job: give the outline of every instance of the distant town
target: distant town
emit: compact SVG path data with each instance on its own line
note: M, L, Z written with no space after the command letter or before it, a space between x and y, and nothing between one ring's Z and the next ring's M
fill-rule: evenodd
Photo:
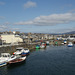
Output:
M44 33L46 34L42 33L22 33L18 31L12 31L14 32L8 31L4 32L0 32L0 45L15 45L23 43L28 43L26 44L38 42L42 40L45 41L50 40L48 41L57 40L69 40L73 42L75 41L75 34L55 34L57 35L53 34L48 34Z
M29 53L35 50L39 50L43 49L47 50L45 49L50 45L54 47L58 47L56 46L60 47L61 45L63 46L70 47L74 47L75 41L75 34L59 34L61 35L55 34L48 34L44 33L46 34L42 33L22 33L18 31L12 31L14 32L8 31L10 32L0 32L0 48L1 58L0 62L1 60L0 66L9 65L14 63L17 64L15 63L20 63L26 60L26 55L29 55ZM10 57L5 61L4 62L3 58L6 58L11 55L11 57Z

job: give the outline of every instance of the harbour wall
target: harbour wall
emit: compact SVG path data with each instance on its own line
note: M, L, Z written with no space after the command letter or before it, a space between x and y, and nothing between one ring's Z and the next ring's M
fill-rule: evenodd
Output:
M6 52L11 54L16 51L17 46L18 47L22 47L27 48L31 51L33 51L36 45L36 44L40 44L42 42L35 42L33 43L28 44L24 43L23 43L16 45L3 46L0 47L0 53L5 53L3 52L7 53ZM48 44L52 45L62 45L63 41L59 40L47 40L51 42ZM72 41L67 41L67 45L69 42L75 43ZM57 41L57 44L56 43Z

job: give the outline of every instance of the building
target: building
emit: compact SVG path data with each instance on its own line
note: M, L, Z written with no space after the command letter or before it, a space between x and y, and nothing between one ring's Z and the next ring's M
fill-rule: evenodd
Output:
M1 37L1 41L2 39L3 43L13 43L11 44L16 43L23 42L23 41L22 37L21 39L19 35L9 34L2 34L0 35Z

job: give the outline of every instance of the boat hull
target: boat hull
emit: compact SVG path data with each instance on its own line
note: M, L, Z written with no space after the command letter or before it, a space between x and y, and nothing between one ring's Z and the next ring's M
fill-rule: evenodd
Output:
M24 56L29 55L30 52L25 53L24 51L22 54L21 52L21 56Z
M23 63L26 59L26 57L24 57L22 58L16 59L8 62L7 64L10 65L17 65Z
M73 45L68 45L68 47L73 47Z
M36 49L40 49L40 47L35 47Z
M45 48L45 46L43 45L41 45L40 48Z
M0 67L4 66L8 63L4 62L2 63L0 63Z

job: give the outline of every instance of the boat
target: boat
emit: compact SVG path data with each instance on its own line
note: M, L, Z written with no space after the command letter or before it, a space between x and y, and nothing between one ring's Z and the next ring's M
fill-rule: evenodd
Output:
M46 47L46 43L44 42L40 43Z
M13 53L13 55L19 55L26 56L24 55L29 54L29 52L30 52L28 48L25 48L25 49L22 47L18 47L17 49L16 47L16 52Z
M46 41L46 45L49 45L49 41Z
M24 52L21 53L22 56L28 55L30 52L30 51L27 47L26 49L25 47Z
M22 47L18 47L17 49L16 47L16 52L13 53L13 55L21 55L22 52L24 52L24 48Z
M62 42L61 45L64 45L64 42Z
M55 41L55 45L58 45L58 43L59 42Z
M69 42L68 45L68 47L73 47L73 46L72 42Z
M40 49L40 45L36 45L35 49L36 47L36 49Z
M6 65L9 58L10 58L10 54L8 53L1 53L0 62L0 67Z
M19 57L15 55L11 55L11 57L9 57L9 59L5 62L8 62L15 59L19 58Z
M45 45L41 44L40 47L41 48L45 48Z
M26 60L26 56L20 56L19 58L12 60L8 62L8 65L12 65L21 63Z
M68 41L64 40L64 44L67 44L67 42Z

